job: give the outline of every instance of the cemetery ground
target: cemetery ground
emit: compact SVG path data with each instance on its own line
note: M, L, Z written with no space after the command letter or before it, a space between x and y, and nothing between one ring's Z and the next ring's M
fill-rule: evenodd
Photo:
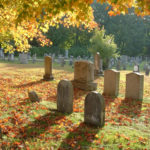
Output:
M77 150L81 149L82 150L86 149L93 150L101 149L110 150L110 149L119 150L123 149L142 150L150 149L150 77L144 76L144 100L140 101L124 100L125 88L125 75L130 71L121 71L120 88L118 98L105 97L106 112L105 117L105 126L102 128L96 128L84 124L84 104L85 96L89 93L78 89L74 89L74 95L73 114L64 114L57 111L56 102L57 86L60 80L64 79L73 80L73 69L69 66L62 68L54 64L53 75L55 80L51 81L43 81L44 70L43 63L31 64L14 64L0 63L0 124L1 128L0 137L0 145L1 149L23 149L27 150L31 149L42 150L48 149L53 150L57 149L61 150L72 149ZM41 100L33 103L28 99L28 91L32 90L36 91ZM100 77L95 80L98 84L98 87L97 91L102 94L104 81L103 77Z

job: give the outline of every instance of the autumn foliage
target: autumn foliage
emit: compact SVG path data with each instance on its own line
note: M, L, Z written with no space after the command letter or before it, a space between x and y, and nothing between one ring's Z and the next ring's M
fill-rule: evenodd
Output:
M59 0L54 1L46 0L13 0L7 1L7 0L0 1L0 42L2 47L5 48L5 52L9 51L12 52L16 50L19 51L27 51L30 47L29 40L33 40L33 38L37 38L41 41L41 45L50 45L53 43L49 40L47 40L39 33L43 32L47 32L50 26L57 26L58 24L62 24L67 27L71 26L76 26L78 27L82 25L90 30L96 27L98 25L94 22L93 11L90 5L93 3L93 0L63 0L59 1ZM116 15L122 13L128 13L128 8L135 7L135 13L142 16L146 15L150 15L150 0L136 0L138 1L132 0L96 0L102 3L106 2L110 5L112 10L108 12L110 16Z

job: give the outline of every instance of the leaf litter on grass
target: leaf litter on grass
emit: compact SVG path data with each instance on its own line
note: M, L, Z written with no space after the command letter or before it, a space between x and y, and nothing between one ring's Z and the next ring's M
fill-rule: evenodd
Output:
M101 129L88 126L84 124L84 100L87 93L89 93L78 89L74 89L74 112L71 114L63 114L56 111L56 105L57 85L60 80L65 78L71 80L73 79L73 73L68 72L61 70L54 70L53 72L55 80L48 82L41 80L44 72L41 68L25 69L21 69L16 67L16 68L9 71L8 69L3 70L0 74L0 126L2 130L2 139L0 139L0 147L8 149L58 149L62 150L69 149L112 149L116 150L125 149L134 149L139 150L149 149L150 145L150 103L147 103L149 95L149 85L146 81L144 96L148 98L142 102L129 100L125 100L123 97L115 98L105 97L106 108L105 127ZM31 103L28 97L28 90L33 90L37 92L41 99L41 103ZM96 80L98 84L98 92L102 93L103 89L103 78L101 77ZM121 76L120 86L124 88L125 84L124 77ZM124 94L122 89L119 94ZM149 81L149 77L145 79Z

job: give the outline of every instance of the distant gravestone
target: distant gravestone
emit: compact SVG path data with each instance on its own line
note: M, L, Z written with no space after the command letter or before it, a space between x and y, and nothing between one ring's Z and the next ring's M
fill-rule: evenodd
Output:
M141 100L143 99L143 95L144 81L144 75L142 75L138 73L130 73L126 75L126 90L125 97L127 98Z
M69 52L68 50L65 50L65 57L67 60Z
M97 83L94 82L94 67L93 63L88 61L82 60L78 61L77 60L74 64L74 80L72 82L74 87L84 90L89 91L96 90L97 88Z
M32 63L36 63L36 55L35 53L32 57Z
M10 61L14 61L14 53L11 53L10 56Z
M43 76L44 80L48 81L49 80L53 80L54 79L52 73L52 58L49 56L45 56L45 75Z
M97 76L100 74L100 53L98 51L94 56L94 75Z
M66 79L65 80L61 80L58 85L57 90L57 107L58 111L65 113L72 113L73 109L73 87L71 81L70 81Z
M64 57L61 57L60 59L61 67L64 67L65 65L65 61Z
M149 76L150 69L150 65L146 64L145 67L145 75L148 76Z
M119 88L120 76L120 72L112 69L113 70L105 70L104 73L104 95L111 96L113 96L117 97L119 93Z
M121 63L119 59L117 62L117 64L116 69L119 70L121 69Z
M84 110L84 122L91 125L103 127L105 123L105 102L103 96L98 93L99 92L93 91L91 92L87 95L85 99Z
M28 91L29 100L30 98L31 102L39 102L40 100L38 96L35 91L30 91L29 93Z
M135 64L137 65L134 65L133 72L139 72L139 65Z
M69 60L69 65L72 66L73 64L73 56L71 56Z
M28 55L25 53L20 53L19 56L19 60L21 64L27 64L28 62Z

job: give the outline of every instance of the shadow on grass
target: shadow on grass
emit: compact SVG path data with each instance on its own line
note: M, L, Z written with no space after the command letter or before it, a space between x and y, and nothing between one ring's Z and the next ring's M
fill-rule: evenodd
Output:
M68 135L62 142L59 148L57 149L60 150L64 150L68 149L71 150L84 149L88 149L91 145L95 139L96 137L96 135L100 129L101 128L95 128L91 126L87 125L83 123L80 123L80 125L72 130Z
M47 131L51 126L56 125L57 125L57 121L58 121L64 118L68 115L70 114L64 114L59 112L55 109L51 109L51 112L45 115L38 118L33 122L30 124L29 124L25 127L24 127L23 131L21 128L20 130L20 134L18 135L22 135L22 138L25 139L38 137L39 135Z
M44 82L48 82L42 79L38 81L30 82L28 83L15 86L12 86L12 88L21 88L30 87L31 86L40 84Z
M138 116L141 112L142 106L142 101L130 99L125 99L121 101L123 102L118 106L118 112L127 116L132 117Z

